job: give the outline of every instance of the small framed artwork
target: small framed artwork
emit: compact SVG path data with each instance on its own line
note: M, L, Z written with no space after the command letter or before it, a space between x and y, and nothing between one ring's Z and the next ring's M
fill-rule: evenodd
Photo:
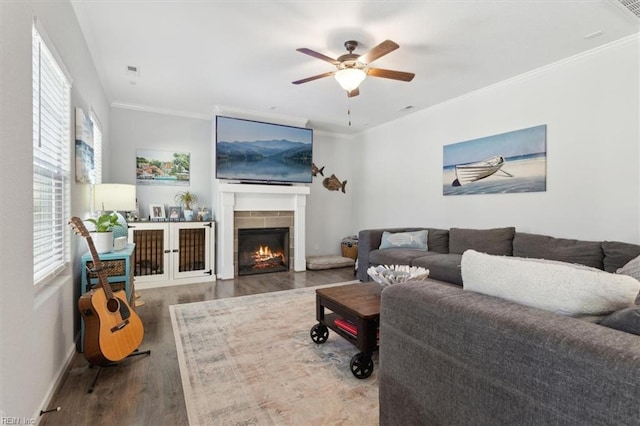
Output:
M190 182L190 153L169 151L143 150L138 149L136 152L136 183L144 185L174 185L189 186Z
M150 204L149 207L150 216L151 220L164 220L165 218L165 214L164 205L160 204Z
M181 218L181 207L179 206L170 206L172 207L168 207L168 219L171 221L179 221Z

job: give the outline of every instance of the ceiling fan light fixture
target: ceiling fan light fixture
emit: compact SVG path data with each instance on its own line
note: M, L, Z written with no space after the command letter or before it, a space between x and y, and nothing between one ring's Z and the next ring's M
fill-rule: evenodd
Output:
M356 68L346 68L340 70L336 72L334 76L340 85L345 91L350 92L354 90L359 87L359 86L365 78L366 74L364 70Z

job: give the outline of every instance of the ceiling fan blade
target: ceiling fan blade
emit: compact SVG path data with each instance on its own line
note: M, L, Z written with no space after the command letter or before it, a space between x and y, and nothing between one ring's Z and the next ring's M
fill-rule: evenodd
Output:
M292 84L300 84L304 83L318 79L326 77L331 76L336 73L334 72L336 71L330 71L332 72L328 72L310 77L299 80L292 82Z
M403 72L399 71L382 69L378 68L370 68L366 71L369 76L385 78L404 81L409 82L414 78L415 74L413 73Z
M366 53L362 55L358 58L358 62L365 64L370 63L400 47L394 42L390 40L386 40L374 47Z
M347 92L349 98L354 97L359 95L359 88L355 88L355 89L349 92Z
M299 49L295 49L300 52L316 58L319 59L326 61L334 65L336 65L340 64L340 62L323 54L317 52L307 48L297 48Z

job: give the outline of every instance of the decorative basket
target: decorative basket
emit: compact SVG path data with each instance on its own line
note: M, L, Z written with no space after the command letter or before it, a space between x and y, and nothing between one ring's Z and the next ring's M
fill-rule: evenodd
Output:
M367 271L368 274L372 279L383 287L394 284L401 283L411 280L424 280L428 278L429 270L421 267L411 267L407 265L379 265L370 267Z
M343 257L347 257L356 260L358 255L358 248L357 241L354 245L354 243L343 243L345 242L341 243L341 253Z

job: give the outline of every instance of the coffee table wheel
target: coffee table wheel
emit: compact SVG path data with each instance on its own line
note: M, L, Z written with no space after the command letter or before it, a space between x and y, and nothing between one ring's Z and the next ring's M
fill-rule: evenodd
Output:
M360 352L352 357L350 364L350 368L352 373L355 377L359 379L363 379L367 378L372 374L374 366L372 360L370 356L364 353Z
M318 323L311 328L310 332L310 336L313 342L321 344L327 341L329 334L328 328L325 325Z

